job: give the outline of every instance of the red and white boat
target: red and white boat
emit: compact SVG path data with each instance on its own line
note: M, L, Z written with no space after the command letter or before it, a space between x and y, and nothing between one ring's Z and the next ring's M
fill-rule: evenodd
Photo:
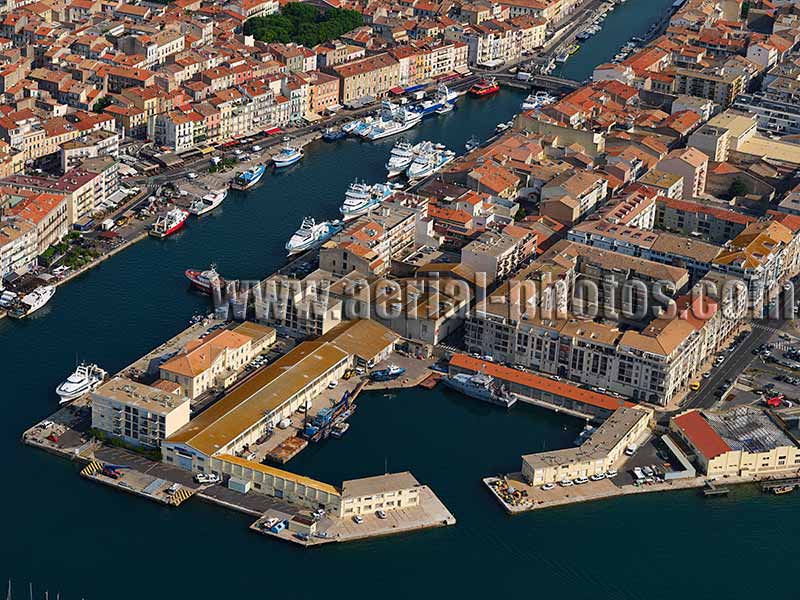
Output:
M178 208L173 208L165 214L158 217L149 232L152 237L164 238L174 233L183 227L190 214L188 211Z
M493 94L499 91L500 87L495 78L490 78L486 79L484 78L475 83L469 90L469 93L475 96L485 96Z
M209 269L203 271L199 270L187 269L185 275L196 289L208 294L212 294L215 289L220 289L225 285L225 281L218 273L214 265L211 265Z

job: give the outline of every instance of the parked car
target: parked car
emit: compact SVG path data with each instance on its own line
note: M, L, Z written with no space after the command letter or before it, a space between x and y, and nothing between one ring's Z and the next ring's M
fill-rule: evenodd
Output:
M357 524L362 524L364 521L363 517L360 515L354 515L352 519Z

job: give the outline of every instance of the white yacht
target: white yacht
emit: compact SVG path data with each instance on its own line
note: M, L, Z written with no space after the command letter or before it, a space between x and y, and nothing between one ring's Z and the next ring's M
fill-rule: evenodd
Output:
M56 388L56 392L60 398L60 404L64 404L96 389L104 380L107 374L103 369L93 364L81 363L69 377Z
M409 180L418 180L430 176L455 159L455 153L444 148L437 148L431 147L430 150L420 152L405 172Z
M386 168L388 172L388 177L391 178L403 173L413 160L415 156L415 147L409 143L404 141L398 141L391 152L389 159L386 164Z
M403 106L399 106L385 100L382 104L381 114L378 120L371 126L369 130L362 134L357 131L355 132L364 139L372 141L395 135L408 130L420 123L423 117L422 113L416 112L408 109Z
M46 305L52 298L56 291L56 287L52 285L46 285L37 288L31 292L22 297L19 304L15 308L8 312L9 316L20 318L26 317L31 315Z
M339 220L316 223L314 219L310 217L306 217L302 222L301 226L293 235L286 244L285 248L290 255L302 252L319 246L343 229L343 224Z
M213 210L221 204L227 197L227 189L222 189L211 192L208 194L191 202L191 203L187 210L192 214L199 216L207 213Z
M371 185L356 181L350 185L346 193L344 202L340 208L340 211L345 221L355 218L366 213L371 209L377 207L385 199L392 194L393 189L390 185L384 184L379 184Z

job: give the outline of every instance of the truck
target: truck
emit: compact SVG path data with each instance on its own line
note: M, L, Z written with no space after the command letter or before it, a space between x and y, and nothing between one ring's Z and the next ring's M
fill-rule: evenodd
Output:
M531 76L531 72L521 71L521 70L516 73L516 79L520 81L526 81L530 80Z
M113 229L115 225L115 223L113 219L110 218L106 218L100 225L100 229L103 231L109 231Z

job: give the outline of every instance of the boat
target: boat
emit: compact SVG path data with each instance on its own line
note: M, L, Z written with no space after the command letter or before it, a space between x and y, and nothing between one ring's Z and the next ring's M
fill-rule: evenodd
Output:
M469 93L474 96L481 97L491 95L500 91L500 87L495 78L485 78L480 80L469 89Z
M227 198L227 190L221 189L209 193L200 198L195 199L188 208L188 211L192 214L199 216L207 213L213 210L221 204Z
M302 220L301 226L292 236L286 244L285 248L290 255L302 252L321 245L337 233L342 230L343 226L342 222L337 220L318 223L311 217L307 217Z
M455 106L452 104L447 103L449 104L445 104L439 108L434 112L439 115L443 115L448 113L454 110Z
M469 139L465 144L465 149L468 153L475 149L479 147L480 143L479 139L473 135Z
M336 141L347 137L348 133L342 128L337 129L337 128L330 127L326 128L322 135L323 140L329 142Z
M303 158L304 154L302 149L286 146L276 155L272 158L274 166L277 168L284 168L292 165L298 162Z
M373 126L375 119L370 116L356 122L349 134L358 137L364 137L369 134Z
M482 373L469 374L461 373L450 377L443 378L442 381L446 386L470 397L508 408L512 406L516 401L517 397L510 393L506 387L498 383L494 378Z
M498 134L503 132L507 130L508 128L508 124L504 122L498 124L495 129L495 133Z
M251 188L258 184L266 171L266 166L262 164L258 165L236 175L236 176L231 183L231 188L239 190L246 190Z
M350 184L346 193L344 202L340 208L340 211L345 221L355 218L370 211L371 209L376 207L394 192L392 186L385 184L379 184L371 185L364 183L356 182Z
M201 270L187 269L184 274L194 287L200 291L210 294L216 289L220 289L225 285L225 281L216 270L215 265L212 264L207 270Z
M107 375L105 371L96 365L87 363L80 363L73 373L63 382L57 386L56 392L60 399L60 404L65 404L89 392L93 391L103 382Z
M567 51L569 55L572 55L576 53L580 50L580 45L576 44L573 44L573 45L569 47Z
M448 108L445 112L449 112L452 109L458 98L458 93L449 89L445 84L439 84L433 98L421 102L411 107L411 110L418 112L425 116L435 113L444 114L438 112L442 109Z
M569 53L567 52L560 52L555 58L556 62L563 63L567 61L569 57Z
M342 125L341 130L345 135L349 135L353 133L356 128L362 121L357 119L352 121L351 121Z
M388 177L391 178L403 173L415 158L419 144L413 146L407 142L403 141L399 141L395 145L390 154L389 159L385 165L388 172Z
M401 133L414 127L421 122L423 115L420 113L392 103L385 100L382 104L381 115L364 134L358 134L364 139L371 141L377 140Z
M438 171L455 159L455 153L446 149L433 149L429 152L422 152L415 158L406 170L406 176L411 180L421 179L429 176Z
M573 442L574 446L580 446L596 431L596 427L589 424L586 424L582 431L578 435Z
M17 318L21 318L30 316L43 307L52 299L56 291L56 287L52 285L46 285L39 287L22 297L17 305L8 312L8 315Z
M394 380L405 373L406 369L395 365L391 365L386 368L374 371L370 374L370 380L377 382L382 382Z
M173 208L163 215L158 217L151 227L149 234L154 237L161 238L167 237L175 233L184 226L189 215L188 211L178 208Z
M350 424L344 421L338 421L332 426L330 435L334 438L340 438L349 430Z
M784 486L776 487L772 489L773 494L777 495L781 495L792 492L796 487L793 485L786 485Z
M547 104L554 102L557 98L543 91L540 91L535 93L528 95L523 102L521 107L523 111L531 110L535 110Z

